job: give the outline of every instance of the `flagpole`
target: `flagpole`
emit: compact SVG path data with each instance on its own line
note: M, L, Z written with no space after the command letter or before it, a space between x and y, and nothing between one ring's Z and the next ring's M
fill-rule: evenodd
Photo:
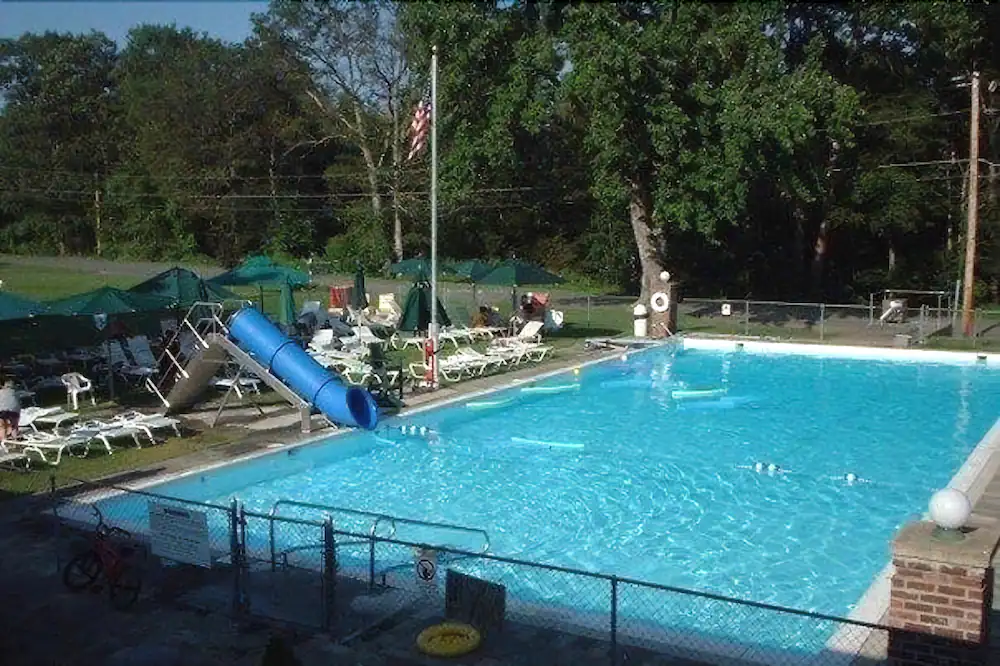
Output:
M435 389L438 385L438 364L436 356L438 348L437 293L437 157L437 84L438 52L437 45L434 45L432 51L431 84L431 188L430 195L431 217L431 310L430 333L434 355L432 359L433 376L432 381Z

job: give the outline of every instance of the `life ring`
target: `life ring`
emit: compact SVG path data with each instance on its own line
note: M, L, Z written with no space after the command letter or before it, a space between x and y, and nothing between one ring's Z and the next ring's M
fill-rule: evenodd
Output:
M657 292L652 295L650 302L651 308L658 313L663 313L670 309L670 302L667 294L663 292Z
M468 624L446 622L426 628L418 635L416 643L421 652L432 656L445 657L458 657L469 653L478 648L481 642L481 636L478 630Z

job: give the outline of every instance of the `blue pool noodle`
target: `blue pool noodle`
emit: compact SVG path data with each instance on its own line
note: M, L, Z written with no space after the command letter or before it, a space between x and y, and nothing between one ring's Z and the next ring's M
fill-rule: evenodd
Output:
M256 360L307 402L314 406L323 414L336 423L372 430L378 425L377 407L370 393L359 387L345 385L317 362L297 344L286 336L261 313L252 307L244 307L233 315L229 322L229 336L237 346L253 356Z

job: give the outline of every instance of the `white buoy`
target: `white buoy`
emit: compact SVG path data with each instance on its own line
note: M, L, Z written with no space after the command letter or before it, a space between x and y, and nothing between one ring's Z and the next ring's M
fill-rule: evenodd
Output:
M415 425L411 425L410 428L410 433L411 435L415 435L417 431L417 427Z
M400 426L400 432L405 435L407 431L407 429L405 425L401 425L403 426Z
M768 472L773 474L774 473L778 471L779 471L779 467L773 463L772 463L768 465Z
M422 426L420 429L420 434L426 436L428 431L426 426Z
M853 473L847 473L845 477L845 479L848 484L852 484L856 482L858 480L857 476Z
M754 466L754 470L759 473L761 473L764 469L764 464L760 462L757 462Z
M621 355L621 359L623 362L627 362L628 360L628 356L627 354L623 354Z

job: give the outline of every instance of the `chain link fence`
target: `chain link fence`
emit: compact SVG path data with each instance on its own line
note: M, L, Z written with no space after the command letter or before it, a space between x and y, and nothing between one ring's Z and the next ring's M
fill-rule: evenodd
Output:
M448 616L471 622L500 638L484 643L483 652L496 660L529 652L538 663L608 664L613 666L659 660L686 665L728 663L773 665L864 666L884 663L892 631L886 626L613 576L491 555L481 530L400 519L347 509L324 510L291 502L281 511L277 505L268 513L249 511L235 499L226 504L195 501L121 487L80 483L69 497L52 485L51 506L57 538L57 564L63 566L74 547L81 548L98 521L128 530L141 554L134 564L140 567L147 592L238 617L254 617L326 631L341 643L372 640L371 635L392 636L409 646L417 631ZM154 514L166 510L200 518L204 528L204 562L194 563L157 552ZM983 665L1000 655L996 650L984 648Z
M680 332L855 344L907 346L929 343L937 347L979 350L1000 349L1000 310L978 309L973 312L971 337L962 336L962 311L929 301L925 303L912 299L904 302L904 307L894 311L873 296L867 304L837 304L683 297L677 305ZM633 320L632 309L636 302L635 296L573 294L556 288L518 288L517 294L537 291L549 294L549 308L563 312L565 323L578 329L587 329L590 336L630 334ZM471 286L439 282L439 298L452 317L465 323L480 305L496 306L505 318L516 308L514 293L509 287ZM404 301L409 286L398 285L393 288L397 302Z

